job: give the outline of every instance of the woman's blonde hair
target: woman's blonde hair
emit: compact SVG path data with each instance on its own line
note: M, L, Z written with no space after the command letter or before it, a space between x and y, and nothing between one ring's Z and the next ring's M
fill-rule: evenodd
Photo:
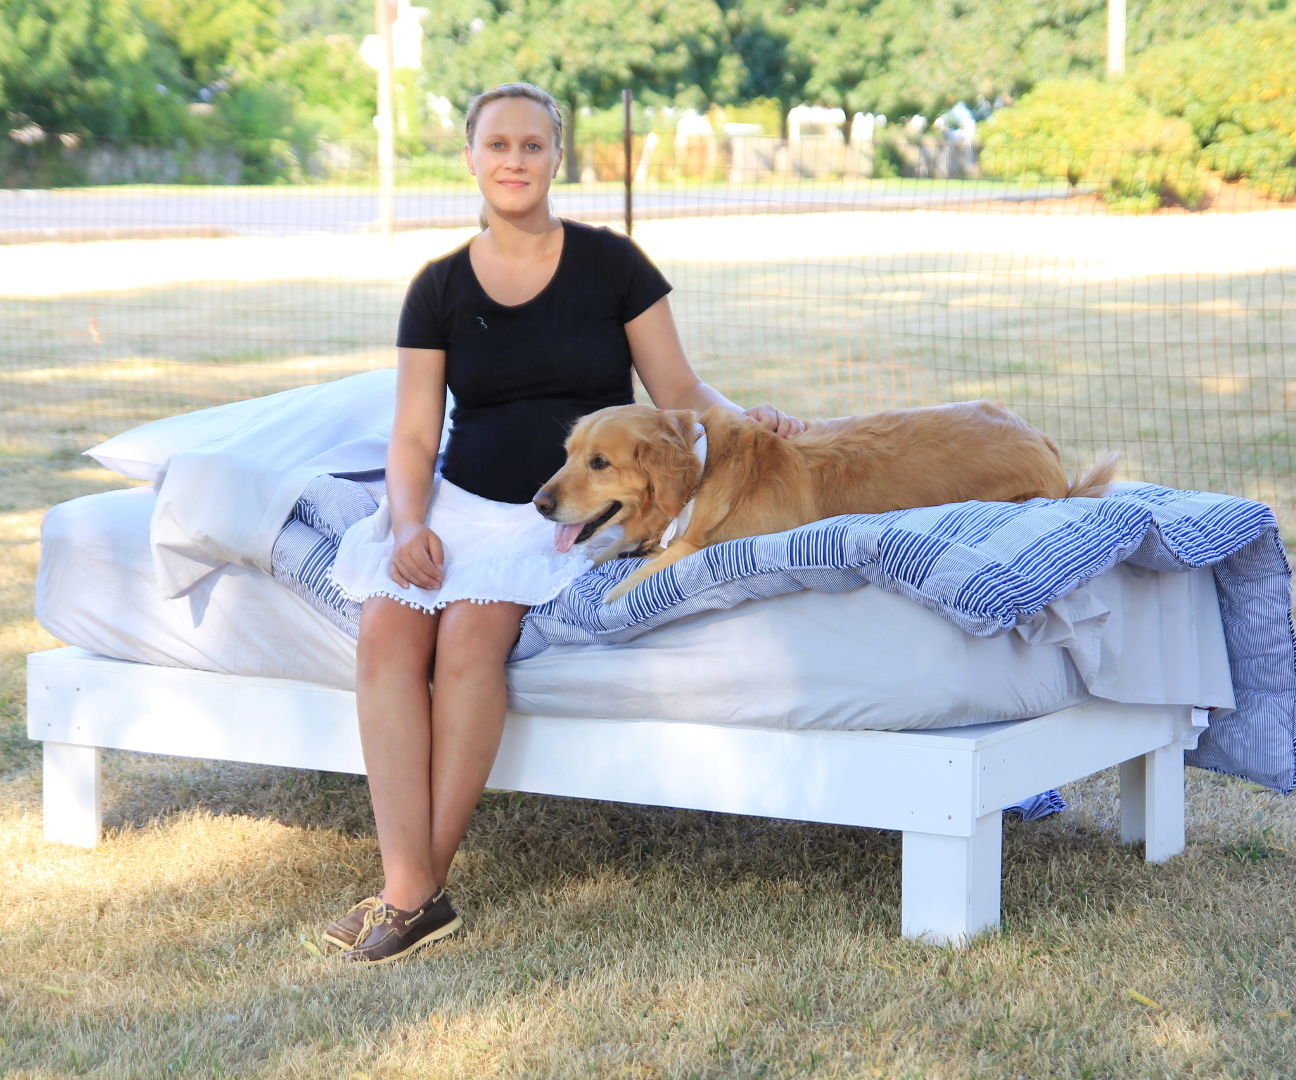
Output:
M532 84L523 82L513 82L499 85L476 95L470 100L466 115L465 130L467 143L471 147L480 113L485 106L499 100L512 99L523 99L532 101L545 107L549 114L554 127L555 143L561 153L563 132L562 114L554 98L544 90ZM489 226L484 203L479 215L479 225L483 231Z
M548 111L554 127L556 145L561 146L563 127L561 111L553 97L542 89L532 84L523 82L513 82L499 85L483 92L472 98L468 106L465 126L467 143L471 145L474 137L476 126L481 110L487 105L499 100L510 99L524 99L533 101L545 107Z

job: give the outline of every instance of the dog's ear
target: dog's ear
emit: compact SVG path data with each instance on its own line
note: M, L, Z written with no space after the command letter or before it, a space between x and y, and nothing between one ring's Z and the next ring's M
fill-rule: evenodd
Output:
M702 468L693 449L696 438L697 414L689 410L661 410L652 431L646 432L636 445L636 462L647 478L649 499L670 518L678 517L700 480Z

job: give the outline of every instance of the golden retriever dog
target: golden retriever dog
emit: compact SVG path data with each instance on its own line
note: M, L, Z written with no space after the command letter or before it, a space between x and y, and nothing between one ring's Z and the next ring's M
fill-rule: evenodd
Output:
M654 557L607 594L605 602L614 601L655 572L704 547L745 536L778 532L839 514L878 512L972 500L1021 502L1033 498L1102 497L1115 474L1116 455L1105 455L1069 485L1055 443L1002 405L982 400L808 422L804 433L784 440L745 416L717 406L702 414L637 405L606 407L579 420L566 440L567 461L532 500L538 511L556 524L555 547L564 552L615 525L623 526L623 538L600 555L599 563L624 552L655 552ZM663 550L654 545L668 525L686 512L677 537ZM705 464L694 446L705 435Z

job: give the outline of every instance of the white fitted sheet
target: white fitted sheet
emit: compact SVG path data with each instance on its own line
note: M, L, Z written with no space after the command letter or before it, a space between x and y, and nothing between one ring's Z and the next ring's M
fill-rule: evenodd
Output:
M937 728L1036 716L1082 701L1091 693L1116 700L1232 708L1233 700L1214 584L1210 570L1165 575L1120 565L1047 609L1029 625L989 639L970 636L919 605L871 586L841 594L799 592L681 619L625 644L553 647L508 669L514 711L539 714L830 729L869 728L888 730ZM66 643L127 660L240 674L292 678L347 688L353 685L354 642L272 577L232 564L207 577L185 597L163 600L154 573L149 537L153 490L141 488L89 496L53 507L44 519L36 614L47 631Z

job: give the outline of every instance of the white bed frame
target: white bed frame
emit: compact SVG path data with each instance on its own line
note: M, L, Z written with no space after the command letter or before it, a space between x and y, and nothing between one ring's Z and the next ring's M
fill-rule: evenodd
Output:
M904 936L955 946L1000 923L1002 806L1119 764L1121 841L1143 841L1147 861L1163 862L1184 848L1183 747L1196 719L1190 706L1121 705L1095 699L1036 719L927 731L790 731L652 720L632 722L511 714L488 786L500 789L899 830L903 833L901 927ZM108 659L73 647L28 656L28 735L44 743L44 818L46 839L93 848L101 832L100 749L113 749L363 774L353 693L297 681L227 675Z

